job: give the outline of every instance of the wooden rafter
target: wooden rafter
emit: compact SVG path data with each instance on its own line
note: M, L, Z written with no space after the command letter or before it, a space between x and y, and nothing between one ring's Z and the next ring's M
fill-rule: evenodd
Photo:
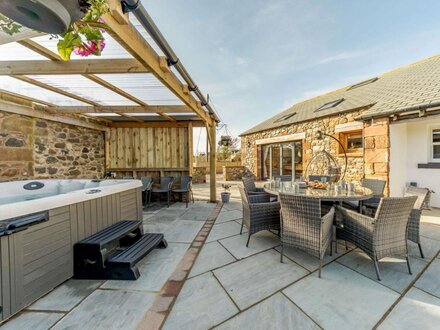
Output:
M194 114L186 106L177 105L173 106L115 106L97 105L99 106L57 106L56 109L57 110L69 113L98 113L102 112L121 113L149 113L153 114L180 113L187 113Z
M181 100L204 121L210 126L215 125L215 121L205 112L201 106L190 93L185 93L185 87L175 75L169 70L164 70L160 58L135 27L129 22L122 24L114 17L109 13L102 17L106 24L110 27L109 34L122 46L150 71Z
M204 127L205 125L203 121L199 120L197 121L188 121L166 122L168 121L154 122L133 123L127 122L114 122L108 125L111 127L128 128L151 127L163 128L184 127L188 127L189 123L191 122L193 127Z
M149 71L135 59L92 59L90 60L51 61L31 60L9 61L0 61L0 75L55 75L78 74L110 74L133 73L148 73Z
M93 106L97 106L100 105L96 102L75 94L66 91L39 81L26 76L10 76L16 79L45 89L71 98Z
M94 74L89 73L85 74L82 74L82 76L122 96L136 103L141 106L148 106L146 103L105 80ZM33 41L29 39L30 40L23 40L19 41L20 44L45 57L49 59L54 62L62 62L61 58L58 54L54 53L48 49ZM167 115L162 112L157 112L157 114L170 121L175 122L175 119ZM137 118L136 121L140 121Z

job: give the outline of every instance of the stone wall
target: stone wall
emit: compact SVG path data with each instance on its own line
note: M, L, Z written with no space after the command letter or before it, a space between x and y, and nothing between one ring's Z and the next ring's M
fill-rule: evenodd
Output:
M223 166L223 179L226 181L239 181L244 177L248 176L252 176L252 173L249 172L245 166L237 166L230 165L226 166Z
M259 132L241 137L242 163L257 179L261 179L261 146L256 145L255 141L261 139L270 138L299 133L306 133L306 137L303 141L303 167L306 168L309 161L317 151L322 149L326 150L337 159L339 165L345 166L344 156L338 155L339 147L337 142L327 137L322 140L317 140L315 134L318 130L338 138L338 134L335 133L335 126L341 124L352 122L360 114L360 110L347 113L300 123ZM364 177L364 161L362 155L348 156L348 164L346 176L346 180L358 182ZM308 174L322 174L323 168L311 168Z
M81 127L19 115L0 112L0 181L6 180L40 178L94 178L101 177L104 171L105 161L105 145L103 132Z
M195 166L193 169L193 177L192 182L195 184L206 183L206 177L207 171L206 167L201 167Z
M390 152L389 129L389 121L388 117L383 119L376 119L371 123L366 123L364 127L365 171L365 177L370 178L374 178L384 180L387 182L385 190L385 195L389 195L389 170Z

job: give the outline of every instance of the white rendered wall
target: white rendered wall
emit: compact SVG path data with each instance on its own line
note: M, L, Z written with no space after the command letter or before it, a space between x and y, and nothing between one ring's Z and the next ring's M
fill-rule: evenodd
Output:
M416 181L419 187L428 187L437 193L432 195L431 206L440 207L440 169L419 169L418 164L431 162L431 148L430 141L432 128L440 128L440 119L434 119L429 117L418 121L411 121L404 123L392 124L390 127L390 192L391 196L402 196L404 190L407 183Z

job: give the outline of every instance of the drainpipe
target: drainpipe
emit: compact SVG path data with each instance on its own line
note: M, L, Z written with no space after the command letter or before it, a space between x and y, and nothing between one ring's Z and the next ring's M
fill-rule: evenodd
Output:
M221 122L214 110L210 105L209 102L201 92L170 46L150 16L145 8L141 3L140 0L122 0L121 2L122 8L124 12L133 12L136 17L165 55L167 58L169 66L174 66L178 72L187 84L190 91L195 93L201 103L202 107L205 107L210 115L218 122Z

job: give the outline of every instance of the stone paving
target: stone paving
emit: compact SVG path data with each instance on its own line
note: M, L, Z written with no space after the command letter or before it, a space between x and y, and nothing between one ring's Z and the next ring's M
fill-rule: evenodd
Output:
M393 258L380 260L382 282L376 280L372 262L364 253L350 245L339 244L338 253L325 257L321 280L317 276L318 259L294 249L285 248L285 263L280 263L279 238L274 232L264 231L252 236L248 249L245 245L248 233L244 230L240 236L242 207L234 186L231 202L223 205L216 221L208 220L216 205L198 200L187 209L184 204L176 203L169 208L153 207L144 212L144 228L146 232L163 232L169 243L168 249L156 249L138 264L142 276L136 281L89 281L69 280L3 325L2 329L153 329L163 325L163 329L320 329L415 329L439 329L440 320L440 210L425 211L422 220L422 242L426 259L421 259L416 244L409 243L413 275L408 275L404 260ZM191 271L178 280L183 284L176 289L169 284L181 274L176 271L195 246L202 246L193 266L184 264ZM161 308L167 311L156 321L144 317ZM167 300L161 300L164 290L173 292ZM205 186L195 193L203 196ZM205 229L209 222L213 228ZM209 235L201 240L201 235Z
M258 233L251 237L249 248L244 247L248 234L239 235L241 220L241 205L238 199L234 199L229 203L224 205L182 291L164 325L164 329L313 329L373 329L438 329L440 324L440 210L425 211L422 221L423 245L426 257L422 259L415 244L409 242L413 275L408 275L404 259L386 258L380 261L382 281L377 281L371 260L361 251L349 245L348 250L340 243L337 253L326 257L321 279L317 278L318 260L297 250L287 248L285 262L280 264L279 239L276 234L268 231Z

